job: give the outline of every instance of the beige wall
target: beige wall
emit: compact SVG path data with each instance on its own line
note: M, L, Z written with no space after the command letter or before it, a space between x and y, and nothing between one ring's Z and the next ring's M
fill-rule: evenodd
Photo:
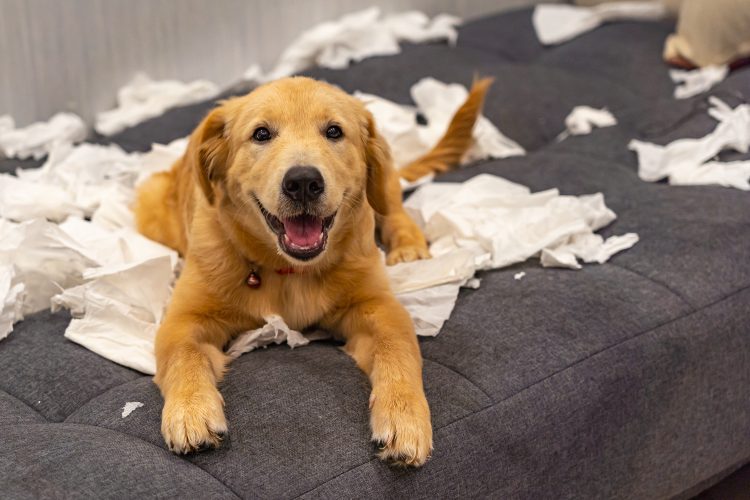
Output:
M19 125L46 118L60 110L72 110L90 121L95 112L113 107L116 90L131 79L135 71L144 71L154 79L175 78L182 80L206 78L224 86L236 80L255 61L268 70L285 46L301 31L317 23L373 4L364 0L81 0L0 0L0 114L11 113ZM384 0L377 3L386 13L417 8L431 15L446 12L469 18L533 2L529 0Z

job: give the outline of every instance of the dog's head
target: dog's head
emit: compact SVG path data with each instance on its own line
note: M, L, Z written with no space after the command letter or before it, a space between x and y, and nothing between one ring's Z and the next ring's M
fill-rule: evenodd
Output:
M376 212L385 210L385 177L391 169L387 144L377 133L372 116L357 99L330 85L307 78L295 77L280 80L261 86L246 96L226 101L207 116L191 138L187 152L208 203L228 214L250 234L271 246L293 264L301 265L315 262L325 254L330 242L335 241L336 234L352 224L355 213L361 213L361 206L367 199Z

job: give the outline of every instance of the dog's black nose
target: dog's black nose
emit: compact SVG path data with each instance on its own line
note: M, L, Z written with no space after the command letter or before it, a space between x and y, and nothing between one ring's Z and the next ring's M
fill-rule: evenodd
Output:
M282 181L282 190L285 195L295 201L316 201L324 191L325 187L324 180L320 172L317 168L308 166L296 166L289 169L286 173Z

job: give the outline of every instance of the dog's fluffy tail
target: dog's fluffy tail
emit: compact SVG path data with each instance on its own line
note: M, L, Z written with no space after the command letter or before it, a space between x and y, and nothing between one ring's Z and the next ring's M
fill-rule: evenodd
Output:
M472 131L476 122L480 115L486 94L493 81L493 78L484 78L474 81L467 99L455 113L444 135L433 149L423 156L400 169L398 175L408 181L414 181L428 174L436 174L448 171L459 164L463 156L473 143Z

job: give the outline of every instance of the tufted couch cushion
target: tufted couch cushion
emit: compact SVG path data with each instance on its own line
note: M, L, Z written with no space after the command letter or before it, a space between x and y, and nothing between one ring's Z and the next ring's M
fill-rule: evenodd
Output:
M529 150L528 156L485 162L445 175L438 180L464 180L485 171L540 190L557 186L566 195L601 191L619 219L603 233L639 232L641 242L604 265L590 265L579 271L541 269L536 261L481 274L482 288L461 291L455 311L438 337L420 340L425 362L424 381L433 416L436 451L422 470L399 470L378 462L368 441L367 380L333 343L321 342L299 349L277 346L251 353L234 362L222 387L230 426L229 439L221 449L179 458L167 452L159 434L161 398L150 378L103 359L62 338L69 316L44 312L24 320L0 347L0 482L7 497L159 497L328 498L332 497L659 498L681 495L750 460L750 404L746 393L750 374L750 193L715 187L676 187L639 181L635 157L625 146L632 137L663 144L676 138L702 136L716 125L705 114L705 96L677 102L660 54L664 37L674 28L668 23L623 23L603 27L566 44L544 49L535 39L527 9L465 23L455 48L440 44L408 46L398 56L370 58L345 70L312 69L306 73L352 91L360 90L409 104L409 87L424 75L468 85L476 73L496 77L484 112L506 134ZM188 134L214 102L174 110L111 138L129 150L147 150L151 142L163 142ZM583 104L611 109L619 125L555 143L571 108ZM734 73L712 92L734 105L749 96L750 68ZM145 404L124 419L120 412L128 400ZM249 88L238 85L224 95L244 94ZM512 279L520 269L527 273L522 281Z

